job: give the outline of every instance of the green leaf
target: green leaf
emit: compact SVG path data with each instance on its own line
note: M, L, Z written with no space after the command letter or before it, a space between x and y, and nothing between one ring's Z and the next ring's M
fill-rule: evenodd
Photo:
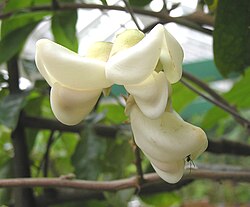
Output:
M249 108L250 104L250 98L249 94L250 90L250 68L249 66L247 70L246 70L244 75L242 75L241 79L235 83L232 89L223 96L233 105L240 109L247 108Z
M4 164L0 166L0 178L10 178L12 174L11 172L12 163L9 159L8 161L4 163ZM0 191L0 205L3 206L4 206L4 204L8 205L11 198L11 190L7 188L1 188Z
M225 76L232 74L236 74L243 73L246 68L250 65L250 31L249 27L250 23L250 1L248 0L234 1L236 0L220 0L218 3L217 14L216 12L215 28L213 33L214 41L214 54L215 62L217 66L221 73Z
M243 76L241 78L238 82L236 82L231 90L223 95L223 96L230 104L234 106L238 109L240 110L242 109L249 108L250 102L249 92L250 90L250 67ZM221 120L230 116L228 113L221 109L216 106L215 106L209 110L205 116L203 121L202 126L208 129L211 128L217 124L218 124L218 120Z
M103 113L105 114L105 118L104 122L108 124L121 124L129 118L125 115L124 111L124 107L118 104L107 103L103 103L98 106L97 111L99 113Z
M66 11L62 12L57 12L53 15L52 19L52 23L51 28L52 26L52 32L57 43L62 45L67 48L76 52L77 52L78 48L78 42L76 34L76 33L77 11Z
M9 95L3 99L0 103L0 123L11 129L15 129L16 126L18 121L19 115L21 110L24 106L26 94L24 93L20 93L22 94L13 94Z
M134 195L135 191L134 187L129 189L127 189L121 190L117 192L104 192L104 195L106 199L109 204L109 206L115 207L117 206L122 207L126 207L128 206L128 202L130 201L132 196Z
M217 7L218 3L218 0L205 0L205 2L208 6L210 11L215 11Z
M180 206L182 200L180 196L175 194L176 193L157 193L152 195L142 196L141 198L144 202L153 206L161 207L170 206Z
M153 0L129 0L129 2L131 6L142 7L147 5Z
M16 29L5 36L1 39L0 44L0 64L7 61L12 57L20 52L28 36L35 27L36 26L38 22L34 22L36 23L33 23L26 25L23 27Z
M108 5L106 0L101 0L102 4L104 5Z
M12 16L9 18L2 21L1 28L1 36L2 38L14 31L32 23L37 23L44 18L44 16L51 14L48 12L33 12L31 13L22 13Z
M172 86L173 88L172 100L172 104L175 110L179 112L192 102L197 96L194 92L190 90L181 83L177 83Z
M103 161L102 159L102 155L105 151L107 146L106 145L105 141L103 138L99 138L98 136L94 134L90 127L86 127L83 133L74 153L72 157L72 163L75 168L75 173L77 178L81 179L85 179L96 180L101 172L102 172L102 170L101 166Z
M20 0L9 0L4 8L4 12L9 12L15 10L22 9L30 6L32 2L32 0L24 0L26 1Z

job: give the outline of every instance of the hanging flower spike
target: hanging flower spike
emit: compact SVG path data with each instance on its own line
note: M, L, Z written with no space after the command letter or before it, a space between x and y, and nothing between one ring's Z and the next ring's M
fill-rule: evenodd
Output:
M208 143L205 133L201 128L194 126L189 123L184 121L176 112L165 111L158 119L151 120L143 114L136 104L130 103L129 102L127 111L129 112L132 130L134 135L135 141L138 146L148 158L156 171L164 180L171 183L175 183L179 181L183 174L185 160L189 155L192 160L198 157L202 153L204 152L207 147Z
M168 41L165 38L169 38L163 25L157 25L144 37L137 29L137 34L133 29L132 31L128 30L117 36L112 49L111 54L106 66L106 78L117 84L122 84L126 89L134 98L136 103L144 114L151 119L159 118L166 108L168 97L168 82L173 83L177 81L172 79L173 74L178 73L177 77L181 72L181 66L183 57L183 53L181 48L177 41L174 38L175 44L170 44L171 48L167 45ZM168 68L169 65L172 66L169 62L173 62L175 66L178 65L178 70L171 71L171 76L168 77L169 72L158 71L157 69L161 70L165 69L172 70L173 68ZM173 60L167 57L171 57L173 50L176 50L178 57Z
M112 47L112 43L95 43L89 51L89 57L83 57L71 51L64 47L46 39L40 39L36 45L36 54L35 59L37 67L39 71L51 87L51 93L50 97L52 110L57 119L61 122L67 125L73 125L77 124L86 117L93 108L97 101L103 89L112 86L111 82L105 78L105 65ZM97 54L93 53L99 48L101 52Z

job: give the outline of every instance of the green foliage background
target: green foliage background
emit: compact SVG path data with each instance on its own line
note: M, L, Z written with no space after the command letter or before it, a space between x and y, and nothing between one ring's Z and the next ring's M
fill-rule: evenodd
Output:
M117 97L117 85L112 90L113 97L111 102L101 102L88 120L83 122L83 130L78 133L54 132L49 154L49 167L47 172L49 177L56 177L73 172L78 179L109 180L128 177L136 174L133 151L131 145L132 136L126 123L127 119L123 112L124 108ZM229 91L220 94L245 117L250 118L249 108L250 104L250 32L249 28L250 22L250 1L220 0L216 1L208 1L209 8L216 15L214 34L214 60L217 67L213 77L205 75L205 71L190 71L184 65L184 69L210 85L213 81L230 79L234 86ZM4 5L3 13L21 11L1 21L0 61L3 65L12 58L18 56L22 50L29 35L40 22L46 17L50 17L52 23L51 28L55 41L74 51L78 50L78 42L76 34L77 11L37 11L30 13L24 9L34 6L48 5L52 2L48 0L10 0ZM46 82L42 80L36 81L31 89L15 94L10 94L8 87L8 78L5 73L0 73L0 178L6 178L13 177L13 147L10 133L16 128L21 112L29 116L54 119L49 102L49 87ZM249 134L244 127L235 124L235 120L227 113L203 99L179 83L173 86L173 105L176 111L189 121L203 127L211 140L226 139L250 144ZM166 206L179 206L186 201L207 199L212 203L224 203L228 204L241 203L249 203L250 198L247 194L248 184L225 182L214 182L198 180L178 191L154 194L146 196L136 197L145 206L161 207ZM26 128L25 132L31 164L31 171L32 177L44 177L43 166L48 142L52 131ZM88 206L102 207L107 206L126 206L134 193L134 188L113 193L105 192L103 200L94 199L52 206L65 206L69 207ZM243 157L223 155L212 155L206 152L197 162L212 164L226 164L239 165L243 167L248 167L250 163L249 157ZM114 137L102 136L96 133L95 127L98 123L107 126L126 126ZM19 58L28 78L38 72L33 61ZM0 205L7 205L12 202L11 189L0 189ZM148 0L130 0L131 7L145 7L152 1ZM143 172L151 172L152 170L147 160L143 159ZM44 192L40 189L35 189L36 195L40 195ZM118 87L118 93L123 90ZM106 1L99 2L107 5ZM57 1L62 4L66 1ZM66 3L74 3L73 0ZM223 75L219 75L218 71Z

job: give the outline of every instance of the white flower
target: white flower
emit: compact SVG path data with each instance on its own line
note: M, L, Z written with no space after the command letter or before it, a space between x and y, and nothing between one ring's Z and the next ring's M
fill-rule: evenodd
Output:
M171 183L175 183L179 181L183 174L185 160L189 155L192 160L198 157L207 147L208 143L206 135L202 129L184 121L176 112L170 112L166 111L157 119L152 120L144 115L136 104L131 103L126 107L129 107L131 125L135 140L136 143L148 158L156 171L164 180Z
M138 32L137 34L133 31L131 35L127 34L125 38L118 36L115 42L109 59L106 66L106 77L114 83L124 85L127 91L134 97L135 101L144 114L148 117L154 119L159 117L164 111L166 107L168 98L168 83L175 83L181 78L182 70L183 51L179 44L166 30L163 25L158 25L153 28L149 34L144 37ZM158 72L159 68L165 72ZM137 38L136 42L133 38ZM126 47L122 47L125 43ZM129 45L130 41L133 42Z
M51 93L50 97L52 110L58 120L67 125L74 125L80 122L92 109L96 103L103 89L112 86L111 82L106 79L105 74L105 62L107 59L111 50L112 45L108 43L98 43L92 47L95 49L90 49L88 57L83 57L71 51L64 47L46 39L42 39L37 42L36 49L36 55L35 59L37 67L42 75L51 87ZM98 53L94 53L100 49Z

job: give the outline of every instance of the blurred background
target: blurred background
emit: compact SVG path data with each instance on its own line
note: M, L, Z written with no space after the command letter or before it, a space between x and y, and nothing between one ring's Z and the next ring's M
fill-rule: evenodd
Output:
M181 181L175 185L160 181L140 185L141 189L130 188L118 191L95 191L60 188L0 188L0 206L31 207L49 206L78 207L82 206L109 207L144 207L233 206L250 206L250 195L249 190L250 172L249 168L250 142L249 136L250 128L249 114L250 102L250 69L250 1L218 0L103 0L99 1L85 0L0 0L0 15L1 34L0 45L0 179L24 177L39 178L67 176L77 179L108 181L131 177L138 174L137 159L142 158L140 164L144 174L154 172L148 160L141 154L136 153L128 121L128 117L124 115L124 101L122 96L126 95L124 87L113 85L110 97L101 97L93 112L77 126L68 127L58 122L52 113L49 101L50 87L40 75L34 62L36 41L42 38L50 39L84 56L89 46L96 41L113 41L116 34L126 29L139 29L147 34L158 23L164 24L167 30L179 41L184 51L183 76L182 81L173 85L173 108L187 121L203 128L209 138L209 146L206 152L196 160L186 164L186 173Z

